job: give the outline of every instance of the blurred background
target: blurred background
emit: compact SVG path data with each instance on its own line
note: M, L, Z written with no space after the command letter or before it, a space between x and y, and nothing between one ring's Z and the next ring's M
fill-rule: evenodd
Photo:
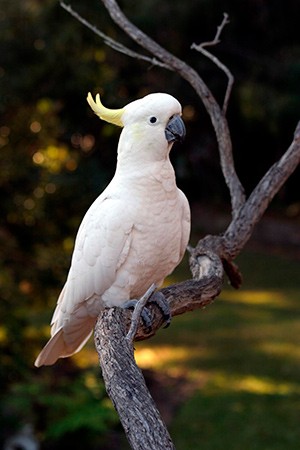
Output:
M106 396L92 343L75 357L58 362L54 367L34 369L33 361L49 336L49 322L59 293L67 274L77 228L86 210L112 178L116 161L116 149L120 130L99 120L91 111L86 101L87 92L102 93L104 105L118 108L150 92L166 91L182 102L187 131L186 141L171 152L179 184L189 198L193 214L193 243L205 234L222 232L230 220L229 196L221 173L214 132L204 108L190 86L175 74L128 58L104 46L98 37L75 20L54 0L0 0L0 192L1 206L0 229L1 256L0 263L0 356L0 447L6 449L58 449L62 448L127 449L116 414ZM207 309L174 319L171 327L150 341L137 344L137 359L174 437L175 444L183 450L241 449L297 449L300 441L300 350L300 174L299 167L281 190L239 261L245 282L240 292L227 287L218 301ZM183 1L125 0L120 3L131 20L162 45L197 69L217 98L223 100L227 79L213 64L190 48L191 44L212 40L226 10L231 22L223 31L221 44L211 50L230 68L236 80L228 111L237 171L248 195L268 168L278 159L290 144L300 111L300 69L299 0L265 0L187 0ZM72 6L105 33L134 49L139 50L110 20L100 0L73 1ZM172 282L190 277L186 261L168 281Z

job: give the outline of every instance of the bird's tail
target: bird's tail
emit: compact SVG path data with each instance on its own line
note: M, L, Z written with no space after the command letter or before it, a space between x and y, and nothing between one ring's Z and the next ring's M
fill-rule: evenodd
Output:
M72 355L80 351L90 337L91 335L95 320L90 321L85 321L85 324L78 329L77 327L76 333L72 333L71 340L70 336L66 336L63 328L58 329L55 333L47 343L38 356L34 364L37 368L43 365L51 365L55 363L59 358L64 358ZM68 337L71 342L70 344L66 344L66 337Z

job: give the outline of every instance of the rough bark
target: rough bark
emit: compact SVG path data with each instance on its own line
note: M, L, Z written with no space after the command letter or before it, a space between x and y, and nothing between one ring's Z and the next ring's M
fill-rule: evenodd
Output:
M223 266L220 258L215 254L209 251L204 251L196 256L191 255L190 260L190 267L193 275L193 279L189 280L166 287L160 290L168 301L172 317L182 314L186 312L204 308L214 301L221 291L223 282ZM159 328L163 326L164 322L161 312L155 305L146 306L151 310L152 316L152 330L146 330L141 324L136 333L136 340L142 340L147 339L155 334ZM127 328L131 319L129 312L127 318Z
M103 377L107 391L117 411L129 442L132 448L136 450L171 450L175 448L165 425L153 400L147 388L142 374L135 362L133 352L133 347L126 338L125 317L126 312L119 308L113 308L108 310L104 310L99 316L95 330L95 344L98 351Z

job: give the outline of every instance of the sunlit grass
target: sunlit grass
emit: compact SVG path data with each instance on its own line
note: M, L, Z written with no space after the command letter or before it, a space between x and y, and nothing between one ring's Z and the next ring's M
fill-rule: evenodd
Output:
M3 345L7 340L7 331L5 326L0 326L0 343Z
M142 368L163 369L169 367L175 367L179 365L183 365L187 364L191 357L203 357L205 353L207 353L205 349L198 349L200 348L191 349L185 346L176 346L171 345L167 346L158 346L154 347L144 346L139 346L136 351L135 356L136 361L138 365Z
M141 367L154 369L171 375L184 374L188 382L193 383L194 393L178 411L171 427L171 433L177 448L181 450L237 450L242 449L273 450L298 449L300 440L299 416L300 412L300 263L283 258L249 253L239 260L245 279L244 287L238 291L226 287L215 303L204 310L190 313L174 318L169 330L161 330L153 339L136 344L136 360Z
M209 382L206 387L206 391L211 395L217 395L220 393L245 392L259 395L270 394L284 395L295 394L300 394L300 383L278 382L270 378L262 377L263 376L250 375L230 374L229 376L227 372L217 371L210 373L211 377Z
M224 290L220 296L223 300L237 302L239 303L264 305L272 304L273 308L274 306L281 307L286 306L287 299L283 292L274 291L268 290L242 290L240 291Z

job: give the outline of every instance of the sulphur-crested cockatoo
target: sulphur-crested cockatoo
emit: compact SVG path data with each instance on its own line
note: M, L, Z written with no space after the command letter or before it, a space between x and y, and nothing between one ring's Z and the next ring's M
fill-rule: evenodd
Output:
M167 275L171 273L181 260L188 242L190 230L190 209L185 195L177 188L174 171L168 156L174 141L184 138L185 129L181 116L181 105L173 96L163 93L154 93L132 102L121 109L111 110L103 107L98 94L95 102L90 93L87 99L90 106L101 119L119 126L123 127L119 140L116 172L111 182L88 210L79 228L76 240L68 277L60 295L51 323L51 338L38 356L35 362L36 366L53 364L58 358L70 356L81 349L90 336L99 313L105 307L121 306L129 300L140 298L152 284L159 286Z

